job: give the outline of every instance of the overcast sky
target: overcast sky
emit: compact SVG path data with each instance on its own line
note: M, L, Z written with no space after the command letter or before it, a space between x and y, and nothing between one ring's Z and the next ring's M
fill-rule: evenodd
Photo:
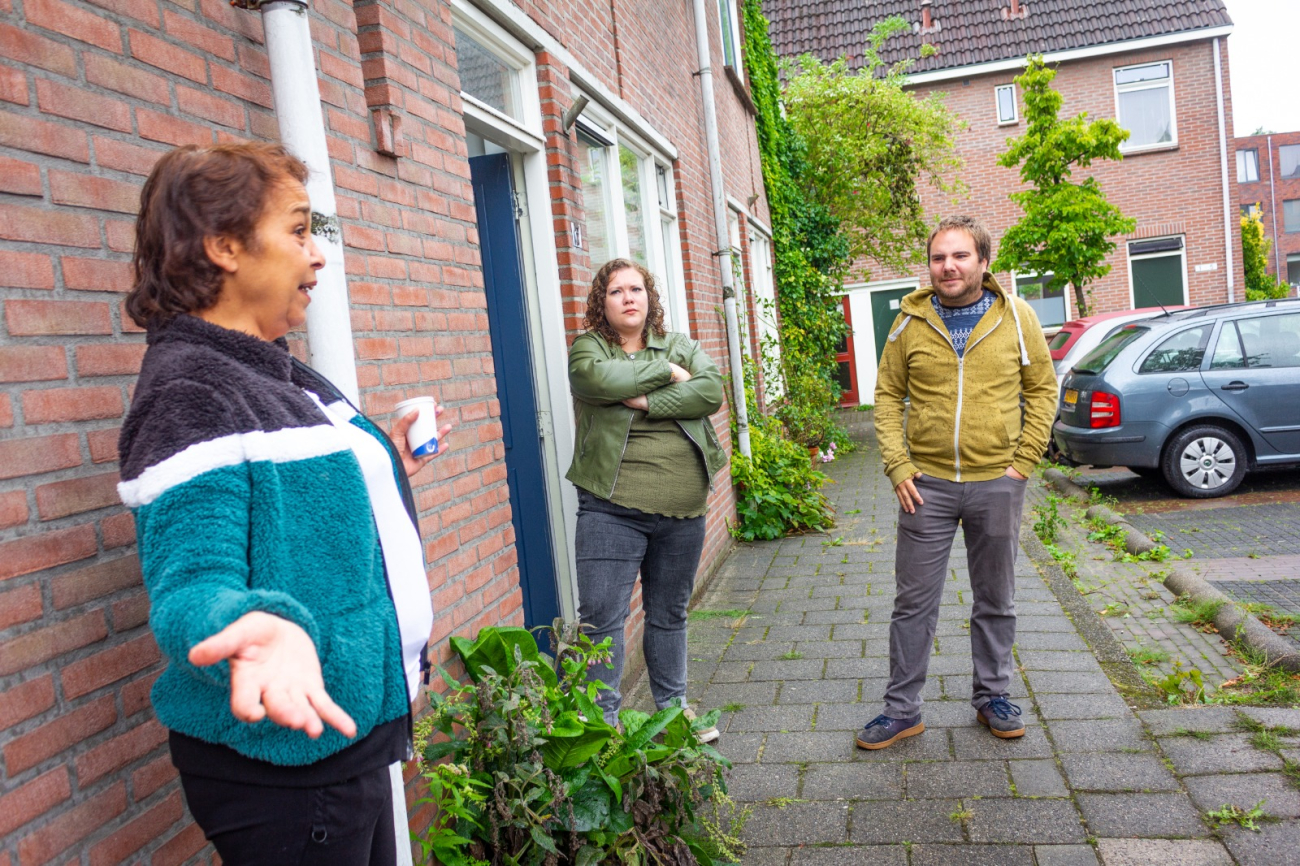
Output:
M1295 88L1300 80L1300 52L1297 48L1297 36L1300 32L1300 0L1224 0L1235 27L1228 40L1235 136L1249 135L1262 126L1266 131L1281 132L1300 130L1300 95Z

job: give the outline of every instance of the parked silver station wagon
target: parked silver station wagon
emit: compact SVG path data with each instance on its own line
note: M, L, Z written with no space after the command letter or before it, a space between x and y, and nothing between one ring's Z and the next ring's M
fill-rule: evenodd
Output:
M1223 496L1238 487L1247 472L1300 462L1300 298L1195 308L1121 326L1065 374L1053 438L1062 455L1071 463L1098 467L1125 466L1143 476L1161 475L1179 495L1196 498Z

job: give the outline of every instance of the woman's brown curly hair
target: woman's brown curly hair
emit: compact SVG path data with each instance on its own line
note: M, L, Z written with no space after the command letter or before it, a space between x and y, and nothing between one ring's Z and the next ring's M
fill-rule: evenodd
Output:
M665 337L664 312L654 277L649 270L637 262L623 258L615 258L605 263L595 274L587 301L587 310L584 320L584 328L599 333L612 346L622 346L623 339L608 321L605 314L605 303L609 282L614 274L625 269L635 269L642 276L647 294L648 306L642 339L648 339L651 330L658 337Z

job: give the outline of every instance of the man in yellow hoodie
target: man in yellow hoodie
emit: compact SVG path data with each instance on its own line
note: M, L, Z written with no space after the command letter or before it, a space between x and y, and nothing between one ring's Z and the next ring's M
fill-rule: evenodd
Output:
M963 527L974 599L970 622L973 661L972 700L979 721L1002 739L1024 735L1020 709L1008 700L1015 632L1014 571L1026 481L1047 445L1058 390L1049 352L1036 315L1025 301L1009 296L988 271L992 239L980 221L967 215L943 219L926 244L932 285L904 297L880 361L875 399L875 424L884 467L900 503L895 573L896 595L890 630L890 675L883 712L858 733L857 746L876 750L923 731L921 700L952 543L959 523Z

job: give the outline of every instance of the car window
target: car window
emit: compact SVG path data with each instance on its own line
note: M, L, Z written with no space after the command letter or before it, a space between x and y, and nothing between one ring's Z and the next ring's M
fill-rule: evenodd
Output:
M1239 320L1237 324L1244 350L1246 364L1251 367L1279 368L1300 366L1300 313L1266 316Z
M1074 370L1079 372L1097 374L1104 371L1124 347L1149 331L1149 328L1133 325L1128 325L1111 334L1096 348L1074 366Z
M1211 361L1210 370L1245 368L1246 364L1236 323L1230 321L1223 324Z
M1049 344L1049 350L1054 351L1061 348L1069 341L1072 332L1062 330L1057 333L1052 339Z
M1176 333L1162 342L1142 363L1138 373L1168 373L1198 370L1202 363L1211 326L1207 324Z

